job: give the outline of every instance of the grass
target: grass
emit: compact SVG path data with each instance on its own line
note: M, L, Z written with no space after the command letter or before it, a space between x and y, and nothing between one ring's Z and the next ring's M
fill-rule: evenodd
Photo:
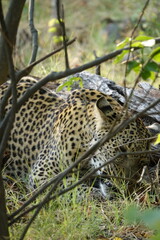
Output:
M99 232L99 228L102 223L102 218L101 218L96 214L97 210L96 206L92 204L94 203L89 204L82 206L84 205L67 206L65 203L65 206L62 202L58 207L58 209L53 209L55 208L53 202L52 204L46 212L46 210L42 211L41 216L39 216L33 227L29 232L29 235L33 236L33 239L66 239L66 240L73 239L94 239L98 233ZM38 237L38 235L39 230L41 232ZM35 238L34 237L35 235L37 237Z
M57 199L57 201L52 202L41 211L37 218L31 226L26 236L25 240L67 240L108 239L113 240L117 237L128 240L147 239L151 232L140 225L125 225L123 212L132 202L132 200L122 197L112 201L99 202L95 200L88 199L77 204L74 200L68 205L68 197L66 194L63 199ZM112 41L108 41L104 31L107 25L104 20L107 16L116 21L123 20L131 17L133 21L138 18L140 12L144 4L144 1L131 0L118 0L114 1L110 0L98 0L90 1L66 0L64 2L67 31L70 39L76 36L78 41L69 48L70 67L74 67L94 59L93 51L95 50L99 57L115 49L116 43ZM55 47L48 31L48 21L52 18L49 0L41 1L36 2L35 24L39 32L39 47L38 58L49 52ZM32 73L37 76L45 76L51 71L61 71L65 68L64 63L64 57L63 52L61 52L37 66ZM123 65L115 65L112 60L102 65L102 75L114 81L118 84L123 84L124 74L125 69ZM150 35L157 37L159 35L158 22L156 16L159 4L158 0L152 0L148 9L145 15L145 20L152 18L151 23L148 27ZM10 228L11 240L17 240L20 236L25 225L31 216L29 213L21 222L17 223ZM8 204L8 210L9 212L21 206L22 202L18 200L15 192L10 189ZM29 40L23 48L23 52L21 52L21 58L25 65L28 63L30 56L30 50L31 46ZM27 18L27 4L20 27L28 31ZM127 79L129 87L131 86L135 76L133 72ZM15 60L17 67L22 67L17 56ZM124 37L129 36L132 28L124 33ZM89 72L94 72L96 69L90 69ZM156 24L156 28L150 27Z
M148 229L146 229L143 225L137 224L126 224L126 220L124 218L124 210L135 203L133 200L118 196L115 200L109 201L99 201L95 199L89 197L80 202L75 201L75 196L77 189L73 189L74 193L71 198L71 194L65 194L63 197L59 198L55 201L50 202L47 206L43 208L38 216L29 229L26 235L25 240L86 240L90 239L94 240L103 239L116 240L116 237L129 240L137 240L137 236L142 236L146 239L143 235L150 236L152 232ZM26 216L19 222L13 225L10 229L11 240L15 240L19 239L26 224L29 219L30 219L32 215L31 213ZM12 206L14 205L18 207L17 201L17 197L14 192L12 195ZM141 206L141 210L145 207ZM20 201L18 205L21 205ZM36 200L39 201L40 199Z
M26 235L25 240L78 240L89 240L87 239L97 240L101 239L108 240L137 240L137 237L143 236L142 240L149 239L146 237L151 236L152 232L141 224L132 222L129 225L126 221L124 214L129 207L136 204L140 210L146 207L153 207L148 193L141 193L133 194L133 197L128 198L125 193L126 189L124 182L116 185L119 188L119 192L115 193L115 196L113 200L99 200L88 194L85 198L77 202L78 188L73 189L72 194L68 193L59 198L54 201L52 201L43 208L42 209L37 217L30 227ZM9 214L13 212L17 209L22 206L24 200L23 197L28 200L30 196L23 187L19 184L18 189L10 186L6 186L7 204L7 210ZM15 240L19 239L26 225L32 216L34 211L21 218L18 223L14 223L9 229L10 231L11 240ZM45 196L44 193L33 203L35 204L40 203ZM120 238L122 239L115 239Z

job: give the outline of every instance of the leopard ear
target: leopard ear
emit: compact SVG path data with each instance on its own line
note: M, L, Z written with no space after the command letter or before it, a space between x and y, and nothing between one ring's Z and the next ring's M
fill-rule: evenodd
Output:
M96 104L98 108L105 116L109 115L109 113L113 112L113 109L109 102L105 97L100 97L102 98L98 99Z

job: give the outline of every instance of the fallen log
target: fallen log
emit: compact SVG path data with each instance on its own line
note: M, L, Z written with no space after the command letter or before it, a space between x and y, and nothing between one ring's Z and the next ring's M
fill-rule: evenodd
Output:
M128 98L129 97L132 90L133 89L127 88L125 90L125 88L108 79L95 74L91 74L91 73L85 71L85 72L78 73L73 75L72 77L78 77L82 79L84 88L93 89L95 89L103 93L111 96L116 99L119 103L123 105L126 101L125 94L126 93ZM128 101L129 108L131 111L136 112L140 112L146 108L155 101L155 100L160 99L160 90L153 87L153 86L146 82L140 82L136 88L133 92L133 94L129 102ZM147 111L144 115L143 118L146 125L149 125L155 122L160 123L160 102L152 108ZM80 88L79 82L75 81L71 87L71 91L72 90Z

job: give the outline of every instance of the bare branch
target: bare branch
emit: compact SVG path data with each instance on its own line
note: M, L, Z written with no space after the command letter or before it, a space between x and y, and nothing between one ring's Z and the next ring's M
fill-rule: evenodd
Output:
M97 65L96 68L96 75L101 75L101 65ZM99 58L98 57L95 50L93 52L95 59Z
M34 5L35 1L34 0L30 0L29 3L29 24L32 37L32 53L30 61L30 64L34 62L36 59L38 48L38 33L34 25Z
M63 3L62 5L62 9L60 6L60 0L56 0L57 15L59 23L62 29L63 39L63 44L65 56L65 62L66 70L69 69L69 61L67 47L66 41L67 43L66 31L64 19L64 12Z

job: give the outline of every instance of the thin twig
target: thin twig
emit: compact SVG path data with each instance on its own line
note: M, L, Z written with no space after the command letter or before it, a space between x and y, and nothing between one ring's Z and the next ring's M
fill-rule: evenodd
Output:
M22 77L27 75L32 71L33 67L40 63L41 62L45 60L51 56L52 56L57 53L64 49L64 46L62 46L48 54L34 62L28 66L26 67L22 70L18 72L17 73L16 75L18 79L22 78ZM73 38L73 39L67 42L66 45L68 46L72 44L72 43L76 41L76 38Z
M126 81L127 71L127 67L129 60L131 51L133 51L132 46L131 48L132 44L133 37L135 33L135 32L137 29L141 21L146 9L147 8L150 1L151 0L147 0L144 6L137 22L131 34L129 45L130 48L128 54L126 64L125 73L125 77L123 82L124 86L125 95L126 103L125 102L126 114L128 110L128 106L129 100L132 96L133 92L130 93L130 95L128 98L126 91ZM139 78L139 76L136 81L135 79L135 83L132 89L133 89L134 92L134 90L137 84L137 82Z

